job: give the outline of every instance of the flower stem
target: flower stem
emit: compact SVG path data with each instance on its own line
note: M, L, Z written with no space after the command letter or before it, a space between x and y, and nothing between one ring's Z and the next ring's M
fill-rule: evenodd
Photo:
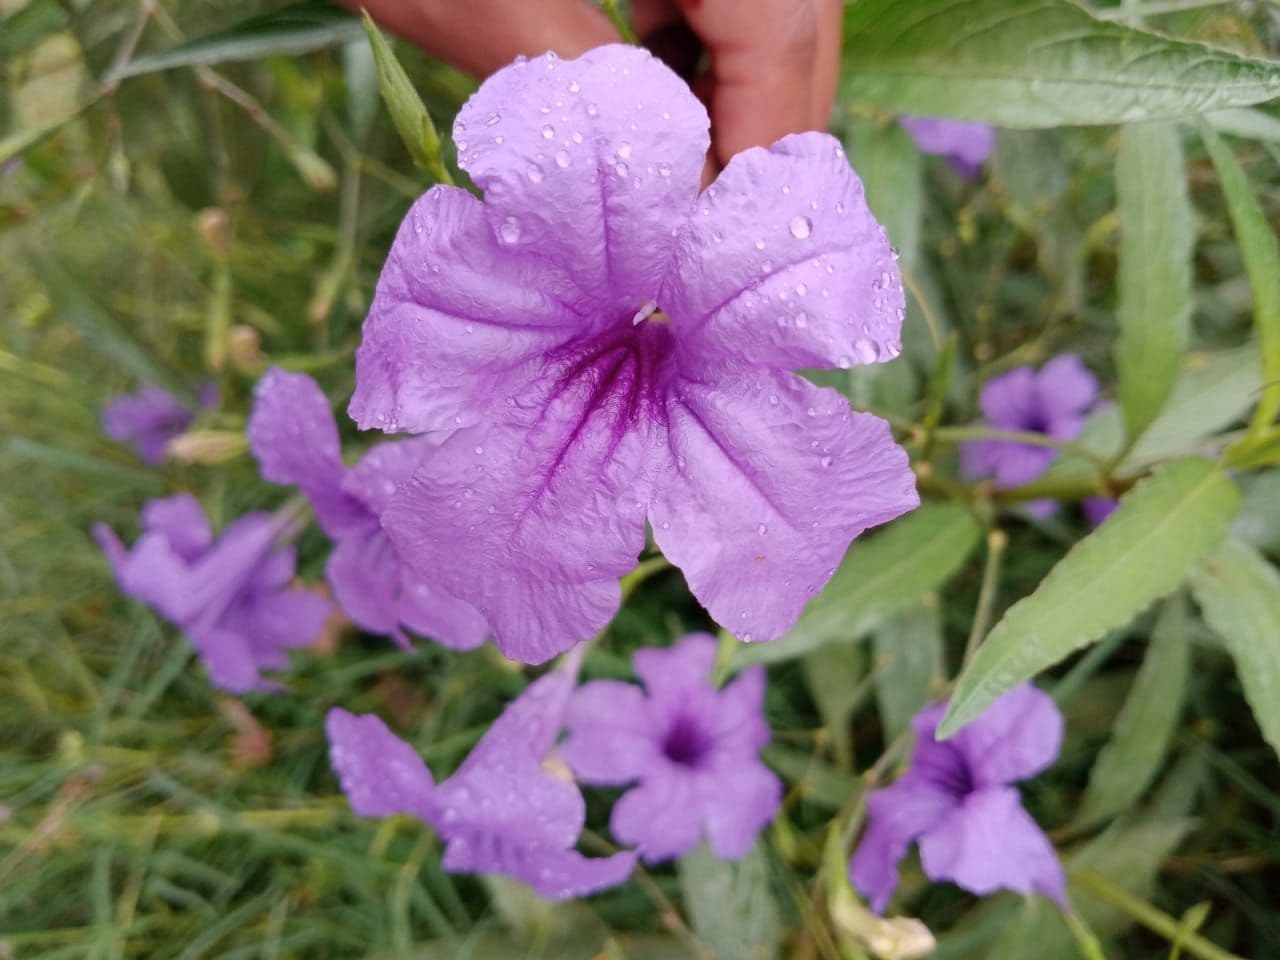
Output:
M1228 952L1195 933L1188 931L1178 920L1125 890L1094 870L1081 868L1072 872L1072 878L1077 884L1127 915L1141 925L1173 942L1178 942L1185 951L1205 960L1243 960L1238 955Z
M962 670L968 667L980 644L985 637L990 625L997 593L1002 559L1008 544L1007 534L1001 529L992 529L987 534L987 553L983 571L978 602L965 650L962 666Z
M609 19L625 43L633 45L639 45L639 39L633 27L621 10L616 0L601 0L600 6L602 11Z

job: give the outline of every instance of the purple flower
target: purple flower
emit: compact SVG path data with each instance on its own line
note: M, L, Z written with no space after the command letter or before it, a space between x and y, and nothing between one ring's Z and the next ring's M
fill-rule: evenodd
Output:
M1119 501L1115 499L1102 497L1085 498L1082 502L1082 509L1088 523L1093 527L1097 527L1109 517L1119 506Z
M452 777L435 786L430 772L411 746L395 737L375 715L356 716L335 707L326 719L331 761L354 811L361 816L377 817L408 813L432 825L445 842L444 868L452 872L499 872L530 885L542 896L558 899L584 896L623 882L635 865L635 853L625 851L606 858L587 858L574 849L585 823L585 804L577 785L546 772L543 766L554 746L574 683L569 673L559 669L538 679L505 709Z
M92 532L112 566L122 591L144 602L187 634L216 686L235 693L276 688L260 677L261 670L279 670L288 667L287 649L311 643L332 610L329 601L307 590L290 588L296 566L293 548L276 546L282 522L265 513L247 513L227 527L215 543L200 504L188 493L149 502L142 511L143 533L129 550L106 524L96 524Z
M376 445L350 470L342 462L337 427L324 394L310 377L272 368L258 382L247 435L264 477L271 482L297 485L306 494L324 531L336 544L326 569L327 579L341 608L363 630L392 637L401 647L410 647L401 624L457 650L473 649L483 643L489 629L473 606L448 594L431 581L406 567L378 519L398 485L408 480L419 463L438 447L439 438L423 437Z
M918 841L924 872L934 881L951 881L980 896L1004 887L1022 893L1037 891L1065 906L1065 878L1052 844L1022 806L1015 782L1033 777L1051 765L1060 750L1064 720L1050 696L1025 683L996 700L987 711L944 743L935 740L935 730L945 711L945 704L930 705L912 720L918 737L908 770L892 786L871 792L867 804L869 825L850 864L850 879L878 913L884 910L898 882L898 865L913 841Z
M933 117L903 116L898 121L912 137L922 152L945 158L956 171L968 179L976 179L983 164L996 147L996 130L985 124Z
M1087 413L1097 397L1099 383L1075 355L1066 354L1050 360L1037 372L1027 366L1016 368L987 382L981 391L980 405L989 425L1002 430L1039 433L1062 441L1075 440L1080 434ZM1055 448L1002 440L976 440L961 446L961 472L969 480L992 475L998 488L1014 488L1030 482L1046 471L1057 455ZM1027 505L1031 513L1040 516L1050 515L1057 505L1052 501L1037 501Z
M349 410L360 426L416 432L457 430L392 499L383 523L405 559L481 610L505 654L538 663L604 627L620 603L619 578L634 567L649 521L656 542L711 613L745 640L770 640L782 634L830 577L853 537L918 505L913 475L883 420L851 411L844 397L794 376L790 370L876 362L897 356L904 298L891 248L837 142L822 133L801 134L735 156L713 186L698 194L708 140L708 115L683 82L642 49L610 45L565 63L550 55L516 64L489 77L460 113L453 130L461 165L485 192L484 203L460 188L434 187L408 213L387 260L357 355L357 388Z
M102 418L103 431L112 439L133 446L139 457L149 463L158 464L164 461L167 448L171 440L186 430L194 420L195 412L164 389L153 385L144 385L134 394L117 396L104 408ZM199 388L197 396L199 407L210 410L218 404L218 392L216 386L207 383Z
M771 737L763 712L765 669L752 667L719 692L709 681L717 646L714 637L694 633L670 649L646 649L635 653L633 664L646 689L618 681L595 681L582 686L571 701L565 722L571 734L561 749L562 756L583 782L606 785L636 784L614 806L610 829L619 842L635 846L646 861L655 862L678 856L696 847L704 831L717 857L734 860L748 852L760 831L774 818L781 800L781 782L760 762L758 754Z

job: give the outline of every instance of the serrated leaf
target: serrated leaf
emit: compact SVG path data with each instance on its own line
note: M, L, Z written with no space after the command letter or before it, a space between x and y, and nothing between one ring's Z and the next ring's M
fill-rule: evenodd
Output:
M848 98L899 113L948 116L1012 127L1047 127L1077 124L1102 124L1176 118L1263 102L1280 95L1280 64L1166 37L1093 17L1085 8L1067 0L861 0L846 7L843 92Z
M906 728L912 718L929 700L935 686L943 677L943 640L937 602L917 605L898 617L884 624L872 634L873 641L875 688L885 743L891 741Z
M768 864L759 843L741 859L731 862L719 860L705 843L679 859L677 866L683 898L694 932L724 960L770 960L778 956L777 945L781 930L778 908L769 885Z
M263 15L250 18L227 29L185 42L167 50L137 57L124 66L116 78L121 79L180 67L209 66L221 63L256 60L272 55L295 56L348 42L361 36L362 28L359 20L341 7L317 0L306 0Z
M1001 694L1111 631L1124 626L1153 601L1175 589L1224 536L1239 507L1239 492L1220 465L1197 457L1166 464L1127 494L1111 517L1072 548L1029 596L1014 604L998 622L960 678L939 732L945 738L982 713Z
M1144 792L1154 778L1168 750L1182 707L1190 664L1190 641L1185 600L1178 594L1166 602L1154 628L1148 648L1124 706L1116 720L1113 736L1099 754L1092 770L1078 820L1081 824L1092 824L1127 810Z
M1234 660L1245 695L1266 741L1280 755L1280 572L1253 548L1236 539L1229 539L1208 559L1192 581L1193 592L1208 622Z
M1280 410L1280 245L1243 170L1232 152L1215 132L1202 125L1201 134L1218 174L1253 295L1254 319L1261 351L1263 387L1251 426L1251 433L1257 434L1274 422Z
M733 662L735 669L754 663L772 663L796 657L829 642L858 638L942 585L958 570L980 540L980 526L966 510L956 504L927 504L873 536L855 543L827 587L810 605L789 633L774 642L738 645Z
M1120 333L1116 348L1119 394L1130 443L1139 438L1155 419L1171 392L1190 334L1193 242L1194 232L1181 142L1175 125L1164 123L1131 125L1122 129L1116 167L1116 178L1121 236L1118 314Z

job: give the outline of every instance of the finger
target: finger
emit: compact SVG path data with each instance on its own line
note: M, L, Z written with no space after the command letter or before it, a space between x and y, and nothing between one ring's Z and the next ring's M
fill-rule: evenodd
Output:
M746 16L739 0L679 0L687 20L708 47L713 78L711 105L713 140L718 160L722 163L744 148L768 145L787 133L809 129L813 121L814 100L812 76L818 49L817 35L818 19L812 0L760 0Z
M829 127L838 87L842 47L843 6L841 0L816 0L817 28L816 38L817 45L813 68L811 94L811 125L814 129L825 130Z
M452 0L341 0L352 9L367 8L371 16L382 25L456 67L483 78L521 55L536 56L551 50L566 58L575 57L594 47L620 40L608 18L586 0L479 0L463 3Z

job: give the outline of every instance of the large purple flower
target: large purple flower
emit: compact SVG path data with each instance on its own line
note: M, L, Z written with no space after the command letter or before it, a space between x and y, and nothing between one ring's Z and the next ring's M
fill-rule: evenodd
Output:
M286 669L289 649L310 643L320 631L332 608L327 600L307 590L291 588L296 562L292 548L276 546L283 524L266 513L247 513L226 528L216 542L199 503L189 494L149 502L142 511L143 533L129 550L105 524L94 525L93 533L112 566L122 591L144 602L186 633L217 687L234 692L272 689L276 686L262 679L259 671Z
M898 120L902 127L908 131L922 152L945 158L956 171L968 179L975 179L996 146L996 130L985 124L934 117L904 116Z
M439 438L423 437L376 445L350 470L343 465L336 424L324 394L310 377L273 368L262 377L255 389L255 401L248 428L250 444L266 480L299 486L306 494L324 531L336 544L325 571L340 607L362 630L390 636L403 647L410 646L401 624L457 650L473 649L483 643L488 631L483 618L471 605L448 594L430 580L408 569L379 523L379 515L399 485L408 480L421 460L435 451Z
M575 681L567 671L557 670L532 683L498 718L453 776L436 786L428 769L410 745L396 738L376 716L356 716L335 707L326 718L331 760L354 811L363 816L413 815L433 826L446 843L443 865L449 872L499 872L531 885L542 896L559 899L583 896L623 882L635 865L635 853L625 852L606 858L587 858L574 849L585 823L585 805L578 787L545 771L543 766L554 746Z
M714 185L698 194L708 140L708 115L683 82L643 50L612 45L567 62L549 55L498 71L463 107L454 128L460 164L486 193L483 203L459 188L434 187L408 212L384 268L357 357L357 388L349 411L361 426L414 432L457 429L392 501L383 522L404 557L483 612L504 652L520 661L539 662L600 630L620 604L619 577L632 569L645 541L645 524L712 614L746 640L770 640L783 633L830 577L853 537L914 507L918 502L906 457L881 419L850 411L845 399L788 371L883 361L898 354L904 294L891 250L837 141L820 133L798 135L735 156Z
M612 832L620 842L635 846L646 861L657 862L683 854L696 846L704 832L717 856L733 860L748 852L760 831L774 818L781 800L781 781L759 761L759 752L770 740L770 729L763 715L764 668L752 667L719 692L709 682L716 651L715 638L694 633L670 649L646 649L635 653L633 664L646 689L618 681L595 681L582 686L571 701L566 720L570 735L560 750L563 757L583 782L607 785L636 784L615 804L611 821Z
M918 736L909 768L892 786L871 792L867 803L869 825L850 864L850 881L882 913L898 883L898 865L912 842L918 840L924 872L933 880L953 882L980 896L1004 887L1022 893L1035 891L1065 903L1065 883L1062 868L1050 841L1023 808L1014 782L1033 777L1051 765L1060 750L1064 720L1050 697L1027 683L1002 696L983 714L944 743L935 740L935 731L945 712L945 703L928 706L911 721Z
M988 423L997 429L1038 433L1062 441L1075 440L1081 433L1086 415L1097 398L1098 382L1075 355L1065 354L1048 361L1038 372L1027 366L1016 368L987 382L981 391L980 406ZM978 440L965 443L960 449L962 474L970 479L993 476L997 487L1012 488L1028 483L1045 472L1057 456L1055 448L1002 440ZM1055 504L1051 501L1037 501L1029 505L1033 513L1040 515L1052 514Z
M156 465L164 461L169 442L187 429L194 420L195 412L167 391L155 385L144 385L135 394L117 396L104 408L102 416L103 431L113 440L131 445L143 460ZM197 398L200 408L207 409L217 406L218 392L216 386L207 384L200 387Z

